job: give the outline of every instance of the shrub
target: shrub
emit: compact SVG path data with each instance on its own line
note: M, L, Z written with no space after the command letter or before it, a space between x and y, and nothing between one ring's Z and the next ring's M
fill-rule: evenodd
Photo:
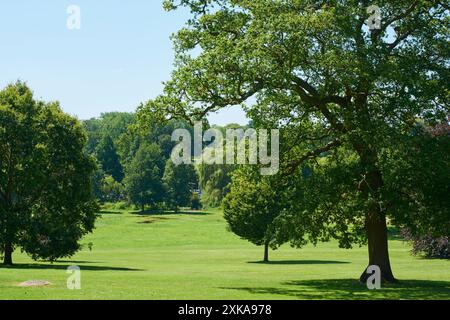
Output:
M415 255L422 255L428 258L450 259L450 237L435 237L431 235L419 236L415 236L407 229L402 229L401 233L405 240L411 242L413 247L412 252Z

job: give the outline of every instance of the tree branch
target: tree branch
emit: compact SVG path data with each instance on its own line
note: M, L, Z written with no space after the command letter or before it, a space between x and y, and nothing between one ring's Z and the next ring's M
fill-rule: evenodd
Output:
M406 11L397 15L395 15L389 19L382 25L380 29L374 30L373 35L377 36L387 29L391 24L395 22L405 18L415 10L419 3L419 1L418 0L414 0Z
M293 161L288 165L288 168L284 175L289 175L293 173L295 169L299 166L305 161L318 156L324 152L326 152L336 148L342 145L342 142L338 139L335 140L322 147L308 152L301 156L300 158Z

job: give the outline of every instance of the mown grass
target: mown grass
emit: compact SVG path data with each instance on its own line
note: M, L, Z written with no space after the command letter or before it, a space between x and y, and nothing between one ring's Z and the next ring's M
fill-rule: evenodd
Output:
M83 244L93 243L92 252L87 247L71 259L52 264L45 262L34 262L19 251L14 254L15 266L8 268L0 267L0 299L450 299L450 261L421 259L410 255L410 246L394 237L390 242L391 258L396 277L401 280L399 284L384 286L381 290L370 291L356 280L367 264L367 248L357 248L350 250L338 249L335 242L321 244L317 247L308 246L300 250L284 246L270 255L271 262L267 264L261 263L262 250L228 232L220 211L216 210L205 212L188 212L180 214L140 214L130 211L107 209L98 221L96 231L84 239ZM77 264L81 269L81 290L68 290L66 286L66 267ZM53 285L43 288L25 288L17 286L20 282L34 279L49 280Z

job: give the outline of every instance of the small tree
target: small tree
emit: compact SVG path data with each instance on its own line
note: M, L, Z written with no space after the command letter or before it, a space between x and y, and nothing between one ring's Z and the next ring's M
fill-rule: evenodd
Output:
M0 252L4 257L4 265L13 264L12 253L16 247L20 247L34 258L53 260L72 255L80 248L78 241L86 234L93 230L97 207L92 195L91 176L96 167L94 161L83 152L87 139L81 125L77 120L62 112L57 103L46 103L34 100L31 90L22 81L8 86L0 92Z
M189 205L191 200L192 192L197 183L197 178L195 170L192 165L176 165L169 159L166 163L163 180L166 191L166 201L169 206L177 212L180 207Z
M274 250L280 243L280 239L276 237L276 228L274 222L281 212L282 197L280 192L274 188L273 184L268 177L262 177L252 168L239 168L233 173L230 191L224 199L223 203L224 211L224 216L230 230L240 237L249 241L258 246L264 245L264 263L269 261L268 251L271 245Z
M126 190L130 200L133 204L138 205L143 212L146 205L154 205L162 200L164 196L164 189L162 181L162 177L164 169L164 159L162 155L161 150L158 145L143 143L138 150L130 163L126 169L126 177L124 181Z

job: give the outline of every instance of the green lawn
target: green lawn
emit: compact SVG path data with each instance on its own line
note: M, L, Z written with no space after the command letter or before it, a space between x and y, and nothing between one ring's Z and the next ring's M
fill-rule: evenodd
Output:
M408 245L398 240L391 240L390 244L392 264L396 276L401 280L400 284L387 286L377 291L370 291L356 280L366 265L367 259L366 247L350 250L338 249L335 242L321 244L317 247L309 246L300 250L285 246L271 254L271 264L261 264L262 248L258 248L228 232L220 211L201 213L171 215L141 215L130 212L112 211L103 213L97 224L95 232L82 241L86 244L92 241L94 245L91 252L87 247L70 260L52 264L45 262L35 262L19 252L14 253L15 266L11 268L0 268L0 299L450 299L450 261L427 260L410 256ZM66 267L73 264L80 266L82 273L82 290L68 290L66 286ZM16 286L20 282L34 279L48 280L54 285L44 288L24 288Z

